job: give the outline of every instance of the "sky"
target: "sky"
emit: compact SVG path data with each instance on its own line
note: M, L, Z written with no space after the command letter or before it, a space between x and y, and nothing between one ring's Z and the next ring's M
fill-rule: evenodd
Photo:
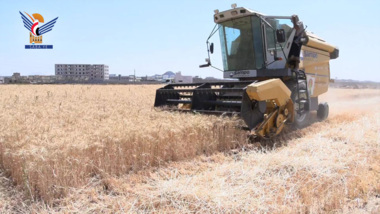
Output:
M223 73L212 68L199 68L199 64L204 64L207 56L206 40L215 24L213 18L215 8L221 11L230 9L232 3L269 15L279 15L288 16L297 14L310 31L324 39L329 43L339 47L340 51L340 58L330 61L331 77L341 79L367 80L380 82L379 55L380 15L380 1L376 0L325 0L316 1L252 0L206 0L173 1L168 0L112 1L96 1L76 0L46 1L0 0L0 65L0 76L9 76L18 71L23 75L54 75L54 64L107 64L111 74L132 75L135 69L137 76L161 74L167 71L180 72L185 75L223 78ZM40 13L46 22L59 17L52 31L43 35L43 44L50 44L55 47L51 50L26 50L25 45L29 44L29 34L23 25L19 12ZM221 52L218 33L210 41L215 43L215 50L211 60L214 66L222 68Z

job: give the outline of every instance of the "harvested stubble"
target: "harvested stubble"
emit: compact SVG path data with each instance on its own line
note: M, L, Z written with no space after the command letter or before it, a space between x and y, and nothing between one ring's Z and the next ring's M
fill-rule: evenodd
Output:
M71 85L51 86L9 85L0 87L0 164L3 169L13 180L16 185L22 186L26 193L33 199L40 198L45 201L50 202L65 195L70 187L79 187L85 185L92 177L109 175L116 176L172 161L187 159L202 154L211 154L217 151L225 151L246 142L246 135L242 131L235 128L235 123L229 119L223 119L219 117L158 111L153 108L154 90L159 86L113 86Z

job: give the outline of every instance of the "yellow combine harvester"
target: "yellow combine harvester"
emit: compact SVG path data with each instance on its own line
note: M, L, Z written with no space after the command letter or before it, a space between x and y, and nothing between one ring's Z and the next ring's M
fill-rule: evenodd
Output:
M327 92L330 79L329 60L338 58L339 49L327 43L322 39L313 34L306 31L303 24L296 15L290 16L268 16L246 8L241 7L237 8L235 3L230 10L220 12L215 9L214 20L216 24L207 41L207 45L209 56L206 60L207 64L199 66L204 67L211 66L210 56L213 52L214 47L213 43L209 44L210 37L219 31L223 59L224 77L229 80L217 82L182 84L169 84L156 91L155 107L166 106L166 109L204 113L240 115L253 134L265 138L270 138L280 133L285 125L292 124L299 128L308 125L310 111L317 111L317 115L320 120L326 119L330 110L326 102L319 104L318 96Z

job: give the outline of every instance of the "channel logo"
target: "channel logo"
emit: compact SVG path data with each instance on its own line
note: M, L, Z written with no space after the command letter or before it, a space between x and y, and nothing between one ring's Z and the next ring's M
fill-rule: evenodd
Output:
M44 19L42 15L37 13L30 15L28 13L24 12L27 16L20 12L22 20L23 20L24 27L29 31L29 36L30 44L32 45L25 45L25 49L53 49L53 45L38 45L43 43L43 35L49 32L53 29L54 25L57 21L58 17L40 26L40 23L44 23Z

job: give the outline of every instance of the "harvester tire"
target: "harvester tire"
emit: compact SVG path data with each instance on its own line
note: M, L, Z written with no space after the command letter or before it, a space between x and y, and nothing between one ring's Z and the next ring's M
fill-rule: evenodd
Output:
M310 121L310 112L308 111L303 112L302 114L298 114L297 111L296 106L294 109L294 120L293 124L297 129L301 129L309 125ZM296 85L292 87L292 91L291 98L295 104L297 102L295 102L298 98L297 87ZM299 82L299 90L305 90L307 89L306 84L305 82Z
M325 120L328 116L329 114L329 107L327 103L321 103L318 105L317 116L320 121L321 121Z

